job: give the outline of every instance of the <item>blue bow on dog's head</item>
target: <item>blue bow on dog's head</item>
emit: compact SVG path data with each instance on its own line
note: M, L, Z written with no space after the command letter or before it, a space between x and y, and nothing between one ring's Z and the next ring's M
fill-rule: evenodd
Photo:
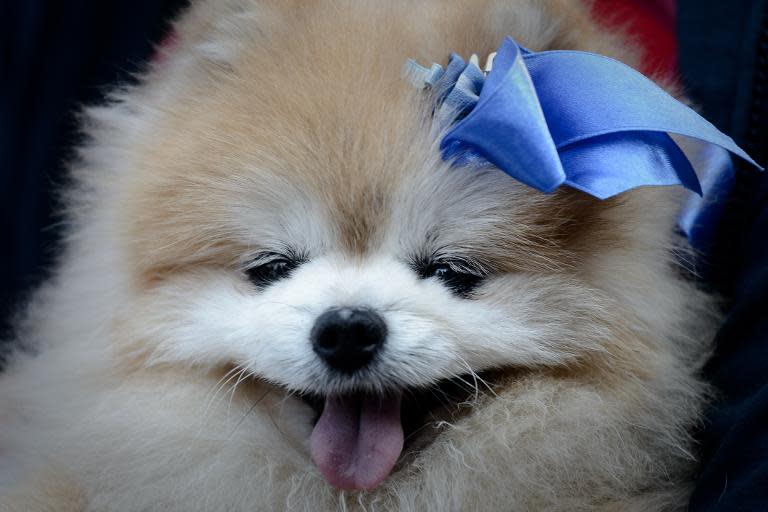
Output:
M488 161L519 181L543 192L550 192L564 184L602 199L642 186L680 185L702 195L700 182L689 160L669 134L674 134L717 146L760 168L734 141L640 73L618 61L595 54L573 51L529 52L507 37L493 60L492 68L486 77L473 59L468 64L453 53L445 70L435 64L428 70L409 60L405 72L416 84L433 89L438 120L453 122L440 143L443 158L461 161L479 158Z

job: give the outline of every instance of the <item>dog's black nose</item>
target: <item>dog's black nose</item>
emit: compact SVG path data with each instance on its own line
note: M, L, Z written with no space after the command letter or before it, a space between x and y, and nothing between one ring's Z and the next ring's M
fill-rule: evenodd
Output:
M387 334L387 329L384 319L374 311L366 308L343 307L330 309L318 317L312 330L311 337L314 351L332 368L346 374L350 374L363 367L369 363L385 341Z

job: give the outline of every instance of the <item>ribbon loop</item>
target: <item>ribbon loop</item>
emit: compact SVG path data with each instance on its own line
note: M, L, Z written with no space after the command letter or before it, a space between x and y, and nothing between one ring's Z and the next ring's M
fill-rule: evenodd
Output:
M698 194L703 193L696 173L685 155L669 134L675 134L715 145L760 168L733 140L639 72L615 60L591 53L572 51L529 52L507 36L499 49L487 78L473 63L467 64L457 55L452 55L448 67L433 84L439 122L453 122L442 139L440 147L444 158L465 161L467 153L486 160L519 181L546 193L566 184L603 200L636 187L680 185Z
M444 158L460 165L479 161L491 163L520 182L548 194L564 184L602 200L637 187L680 185L705 198L697 201L690 199L679 224L692 241L701 219L711 219L712 206L724 195L718 184L726 187L733 172L729 158L718 158L719 167L706 173L706 185L704 193L696 171L672 135L687 146L707 146L737 156L758 170L763 169L729 137L645 76L625 64L601 55L575 51L530 52L507 36L497 52L487 78L471 58L469 64L453 53L445 70L439 66L426 69L409 60L405 70L416 70L418 86L433 89L437 121L447 129L439 147Z

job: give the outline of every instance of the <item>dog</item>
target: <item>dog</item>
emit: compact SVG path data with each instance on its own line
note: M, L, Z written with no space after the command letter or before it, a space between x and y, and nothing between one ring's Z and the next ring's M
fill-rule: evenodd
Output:
M544 195L491 167L461 168L440 159L438 130L424 95L400 76L405 59L443 63L449 53L488 55L508 34L532 50L569 49L601 53L636 67L639 55L620 32L593 22L589 6L572 0L374 1L207 0L192 4L175 26L175 44L136 86L115 91L108 103L84 109L84 133L66 196L67 236L59 263L17 323L18 351L0 380L0 502L6 511L101 511L400 510L405 511L684 510L696 461L692 432L701 416L708 388L698 375L709 351L716 314L712 299L685 276L674 256L684 246L674 229L683 194L671 187L640 188L603 201L566 187Z

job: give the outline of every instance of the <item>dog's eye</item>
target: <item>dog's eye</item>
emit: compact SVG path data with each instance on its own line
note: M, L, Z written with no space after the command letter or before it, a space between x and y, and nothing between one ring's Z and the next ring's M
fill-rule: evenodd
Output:
M471 270L460 264L447 262L433 262L417 267L417 271L423 279L434 277L440 280L457 295L464 297L469 297L474 290L483 280L484 276L478 272Z
M246 269L246 273L250 281L258 287L264 287L286 277L299 266L300 262L299 260L281 256L272 256L270 259L258 258L264 262L258 261L250 267Z

